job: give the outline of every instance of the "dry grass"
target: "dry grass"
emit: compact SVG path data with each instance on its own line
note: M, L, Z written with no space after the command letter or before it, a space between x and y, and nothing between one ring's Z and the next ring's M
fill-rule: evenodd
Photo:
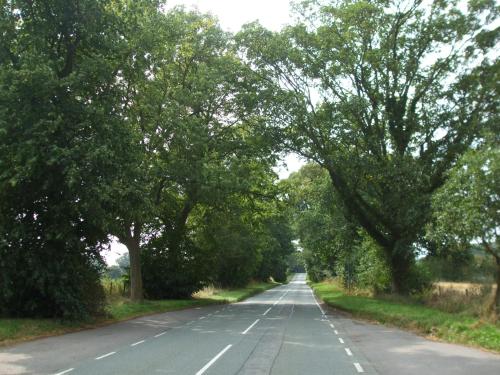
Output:
M485 288L490 290L493 294L496 290L496 285L492 284L469 283L467 282L444 282L442 281L434 283L433 288L433 292L437 294L444 293L451 291L467 295L472 294L479 295L483 293Z
M196 298L200 299L209 298L219 293L220 293L221 289L217 288L212 285L209 285L198 291L194 293L193 292L193 297Z
M450 313L464 313L478 317L490 318L491 312L490 307L494 297L496 286L489 284L484 284L445 282L437 282L430 291L423 296L423 301L425 305Z

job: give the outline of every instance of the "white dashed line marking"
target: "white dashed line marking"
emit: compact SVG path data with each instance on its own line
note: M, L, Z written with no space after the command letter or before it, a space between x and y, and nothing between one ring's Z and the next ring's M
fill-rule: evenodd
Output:
M136 346L145 342L145 340L141 340L141 341L136 342L132 344L131 343L131 347L132 347Z
M74 368L70 368L70 369L65 370L57 373L53 375L62 375L70 372L74 370Z
M161 336L167 333L166 331L164 332L162 332L154 336L156 338Z
M227 345L226 347L213 358L201 369L194 375L200 375L202 374L214 363L228 350L233 346L231 345Z
M336 330L334 330L334 332L337 336L338 335L338 331Z
M205 317L200 317L199 320L205 319Z
M334 325L332 324L329 325L331 326L329 327L334 328Z
M268 308L262 315L264 316L268 314L267 313L273 308L272 307Z
M345 348L345 350L348 356L352 356L353 355L350 349L349 348Z
M117 353L115 352L111 352L106 354L105 354L101 356L95 358L95 360L99 360L115 354Z
M360 364L358 363L354 363L354 365L358 373L363 373L364 371L364 370Z
M260 319L258 319L254 322L244 331L241 333L244 335L260 321Z
M339 342L342 344L344 344L344 340L341 338L339 338Z

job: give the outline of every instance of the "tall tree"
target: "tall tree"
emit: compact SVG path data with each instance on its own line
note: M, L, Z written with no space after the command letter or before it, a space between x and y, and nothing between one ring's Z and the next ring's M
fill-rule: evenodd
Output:
M113 217L105 208L114 193L113 187L119 177L116 172L128 157L127 150L131 140L129 131L121 126L115 109L120 97L116 84L117 56L123 45L115 31L119 23L108 7L111 2L90 0L70 1L22 1L10 0L0 2L0 282L0 310L10 314L76 317L95 312L102 308L103 298L99 280L100 250L107 241L108 225Z
M470 1L465 12L456 2L434 1L429 4L420 0L380 0L372 1L354 0L350 1L307 1L296 7L303 21L276 34L254 24L248 25L239 36L242 51L262 83L260 91L261 114L269 118L267 130L284 142L287 148L315 161L327 170L335 190L352 216L385 251L392 274L392 285L395 292L408 292L415 255L415 245L422 236L425 223L430 219L430 195L446 181L446 172L477 137L480 129L491 124L491 114L497 110L497 95L489 80L498 72L496 62L490 59L499 31L490 26L499 12L493 1Z
M140 151L137 167L132 174L130 189L126 189L120 200L123 204L113 233L128 247L131 264L131 298L136 301L143 297L142 289L141 260L142 247L161 236L162 250L181 253L189 215L197 205L220 201L230 191L245 181L232 178L232 166L263 150L259 142L252 142L252 118L243 104L242 93L252 89L244 79L248 72L236 54L230 34L222 31L213 17L177 8L165 13L158 8L152 9L138 23L133 10L135 3L123 11L131 12L127 39L131 48L121 82L125 87L123 121L136 131Z

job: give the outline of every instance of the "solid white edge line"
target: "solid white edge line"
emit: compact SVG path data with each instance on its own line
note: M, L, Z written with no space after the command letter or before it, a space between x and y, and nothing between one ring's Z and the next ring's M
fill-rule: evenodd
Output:
M156 338L161 336L167 333L166 331L164 332L162 332L154 336Z
M345 350L348 356L352 356L353 355L350 349L351 348L345 348Z
M358 363L354 363L354 365L358 373L363 373L364 371L364 370L360 364Z
M344 344L344 340L341 338L339 338L339 342L342 344Z
M65 370L57 373L53 375L62 375L70 372L74 370L74 368L70 368L70 369Z
M258 319L254 322L244 331L241 333L244 335L260 321L260 319Z
M272 308L273 307L269 307L262 315L264 316L267 315L267 314Z
M141 341L136 342L130 345L133 346L131 347L144 343L145 341L145 340L141 340Z
M318 302L316 298L316 297L312 291L313 290L311 290L315 303L320 310L323 316L325 315L325 312L324 311Z
M202 374L214 363L228 350L232 347L231 343L230 345L228 345L213 358L201 369L194 375L200 375Z
M95 360L99 360L112 355L116 354L116 352L111 352L106 354L105 354L101 356L95 358Z

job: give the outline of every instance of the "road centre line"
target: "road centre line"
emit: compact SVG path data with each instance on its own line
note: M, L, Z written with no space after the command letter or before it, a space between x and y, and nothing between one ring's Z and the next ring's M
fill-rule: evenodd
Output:
M65 370L57 373L53 375L62 375L70 372L74 370L74 368L70 368L70 369Z
M339 338L339 342L342 344L344 344L344 340L341 338Z
M251 328L257 324L260 320L261 319L258 319L254 322L244 331L241 333L244 335L249 332Z
M141 340L141 341L136 342L132 344L131 343L131 347L132 347L136 346L145 342L145 340Z
M154 336L156 338L161 336L167 333L165 330L164 332L162 332Z
M345 348L345 350L348 356L352 356L353 355L350 349L351 348Z
M267 314L272 308L273 307L269 307L262 315L264 316L267 315Z
M115 354L117 353L115 352L111 352L106 354L105 354L101 356L95 358L95 360L99 360Z
M363 373L364 371L364 370L360 364L358 363L354 363L354 365L358 373Z
M194 375L200 375L202 374L214 363L228 350L232 347L231 343L230 345L228 345L213 358L201 369Z

